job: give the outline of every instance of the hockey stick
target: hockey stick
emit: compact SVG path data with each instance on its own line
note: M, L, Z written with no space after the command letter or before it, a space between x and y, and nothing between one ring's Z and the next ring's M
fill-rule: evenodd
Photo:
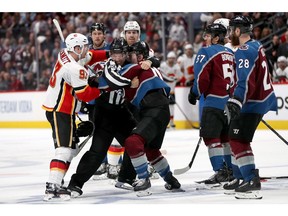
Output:
M176 101L175 102L175 103L180 111L186 119L191 127L195 129L199 129L199 127L194 126L191 122L187 116Z
M273 176L269 177L260 177L260 180L273 179L288 179L288 176Z
M270 130L276 134L276 136L278 136L287 146L288 144L287 140L286 140L274 129L264 120L262 118L261 122L262 120L262 124L263 122Z
M179 175L184 173L188 171L191 168L197 153L202 140L202 137L200 137L198 141L197 145L192 158L188 165L188 166L185 167L180 169L175 169L174 172L175 175Z
M63 43L65 41L62 30L61 29L59 22L58 23L57 19L53 19L53 22L57 30L62 41Z

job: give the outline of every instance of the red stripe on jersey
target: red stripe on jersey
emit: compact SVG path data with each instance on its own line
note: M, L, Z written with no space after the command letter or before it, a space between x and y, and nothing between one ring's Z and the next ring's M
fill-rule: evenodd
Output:
M73 89L72 87L65 82L64 83L63 87L62 85L62 90L60 95L59 93L58 104L55 106L57 107L56 110L57 112L61 112L69 114L73 114L75 106L75 99L73 95L72 96Z

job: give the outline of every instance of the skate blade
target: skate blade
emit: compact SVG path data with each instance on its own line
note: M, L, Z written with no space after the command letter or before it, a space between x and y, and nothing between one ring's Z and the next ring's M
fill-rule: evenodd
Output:
M81 193L79 193L75 191L71 191L71 196L72 198L76 198L82 195L79 194Z
M224 194L227 195L235 195L236 194L235 190L225 190Z
M128 183L116 182L115 187L120 189L129 190L133 190L134 188L130 185Z
M196 187L196 190L219 190L223 189L223 188L222 184L218 183L220 184L205 184L201 187Z
M262 199L263 197L260 193L260 191L250 191L248 192L244 192L242 193L238 192L235 194L235 198L238 199Z
M103 174L99 175L93 175L92 179L96 181L99 180L105 180L109 178L107 177L106 173Z
M176 188L172 189L167 191L169 191L174 193L181 192L186 192L184 189L180 188L176 189Z
M60 195L58 196L52 195L48 194L50 195L45 195L43 199L43 201L48 202L55 202L64 201L68 201L72 198L71 197L70 195Z
M152 195L152 192L149 190L144 190L140 191L136 191L136 196L139 197L144 197Z

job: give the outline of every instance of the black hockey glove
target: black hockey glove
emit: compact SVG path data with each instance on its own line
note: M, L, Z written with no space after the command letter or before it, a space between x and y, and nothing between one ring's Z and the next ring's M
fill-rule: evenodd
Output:
M235 98L230 98L227 103L227 107L229 112L227 115L229 116L231 120L233 120L239 117L240 116L240 112L242 107L242 103L241 100L234 97Z
M81 102L81 105L80 112L84 114L89 114L90 110L92 109L94 105L89 104L85 102Z
M76 135L79 137L84 137L92 135L94 129L94 125L93 122L89 121L81 121L78 125L76 131Z
M88 78L88 82L89 86L98 88L99 84L98 81L98 77L94 76L92 76Z
M190 104L195 105L196 105L197 100L199 100L199 96L198 96L194 93L192 92L193 86L193 84L190 88L190 91L188 95L188 100ZM194 79L192 82L194 83Z

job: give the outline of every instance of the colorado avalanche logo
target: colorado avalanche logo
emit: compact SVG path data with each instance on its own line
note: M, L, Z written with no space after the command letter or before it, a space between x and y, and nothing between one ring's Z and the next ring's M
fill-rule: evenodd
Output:
M237 49L244 50L248 50L249 46L250 45L245 44L241 46Z

